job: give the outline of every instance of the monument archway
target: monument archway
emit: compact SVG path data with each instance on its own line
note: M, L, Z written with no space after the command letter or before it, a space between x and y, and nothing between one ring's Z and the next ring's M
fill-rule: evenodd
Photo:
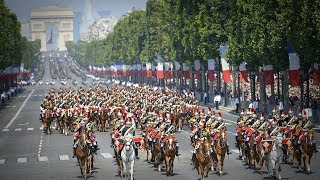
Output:
M64 51L66 50L65 41L73 41L73 22L74 14L72 9L68 8L64 8L56 6L49 6L47 7L42 7L38 9L33 9L31 12L31 32L32 40L41 39L41 47L40 51L55 50ZM51 42L47 40L51 37ZM51 34L51 28L52 30L52 37Z

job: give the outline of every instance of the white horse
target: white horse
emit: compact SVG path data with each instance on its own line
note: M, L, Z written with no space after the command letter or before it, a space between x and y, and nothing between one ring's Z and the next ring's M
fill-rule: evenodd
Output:
M266 160L268 174L269 178L277 178L280 180L281 178L280 171L281 173L281 166L283 154L282 147L282 143L283 137L281 133L278 133L276 137L274 137L274 140L272 150L269 154ZM271 176L270 170L270 167L272 167L273 172ZM277 173L278 174L278 178L277 175ZM277 172L278 170L278 173Z
M128 130L125 134L125 138L124 147L121 152L121 156L123 164L123 168L124 174L128 175L127 174L127 167L131 166L130 167L130 179L133 180L133 170L135 157L135 153L133 145L133 138L132 134L127 134ZM128 178L129 180L129 175Z

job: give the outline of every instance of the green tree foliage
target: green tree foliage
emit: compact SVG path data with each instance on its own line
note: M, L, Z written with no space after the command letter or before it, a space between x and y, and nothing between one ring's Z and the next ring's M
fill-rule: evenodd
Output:
M228 45L227 54L230 64L237 65L246 61L248 69L254 70L265 64L272 64L276 69L283 70L288 69L288 60L287 43L292 42L298 53L302 55L309 62L319 61L320 15L320 0L271 0L267 1L253 0L147 0L146 11L133 11L121 18L112 31L105 39L93 41L89 43L81 42L76 44L69 42L67 47L70 53L84 66L91 64L102 66L111 64L120 60L126 64L132 64L139 60L143 62L154 61L159 53L166 60L172 61L187 62L190 66L197 58L203 62L210 58L219 58L219 45Z
M21 49L20 44L21 46L20 38L21 40L20 29L20 22L17 21L17 19L16 15L9 10L4 3L4 0L0 0L0 66L1 68L5 68L12 65L16 65L16 66L20 65L21 57L22 56Z
M26 41L28 40L24 37L22 37L21 40L21 51L22 55L21 62L22 63L24 64L25 68L30 69L35 67L38 61L38 54L41 47L41 42L40 40L30 41Z

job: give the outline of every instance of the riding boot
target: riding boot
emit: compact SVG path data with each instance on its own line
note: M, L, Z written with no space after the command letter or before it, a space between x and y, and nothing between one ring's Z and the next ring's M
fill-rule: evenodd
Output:
M179 146L176 146L176 156L180 156L182 154L179 154Z
M230 155L231 153L229 150L229 145L227 145L227 155Z
M138 148L134 148L135 152L136 159L140 159L138 155Z
M97 150L98 152L98 146L97 145L93 145L93 153L96 155L98 155Z
M72 158L75 158L76 150L76 146L77 146L74 142L73 147L73 154Z
M196 157L196 153L194 152L193 152L191 161L190 165L193 165L194 163L194 161Z

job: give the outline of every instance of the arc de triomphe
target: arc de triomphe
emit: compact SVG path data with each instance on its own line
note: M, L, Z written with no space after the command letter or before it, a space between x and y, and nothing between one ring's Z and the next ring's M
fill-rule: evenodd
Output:
M65 43L67 41L73 41L73 22L74 14L72 9L68 8L64 8L56 6L49 6L47 7L42 7L38 9L33 9L31 12L31 32L32 40L41 39L41 51L47 51L47 37L46 33L49 26L56 26L58 29L58 34L56 42L57 42L57 49L58 47L60 52L66 50Z

